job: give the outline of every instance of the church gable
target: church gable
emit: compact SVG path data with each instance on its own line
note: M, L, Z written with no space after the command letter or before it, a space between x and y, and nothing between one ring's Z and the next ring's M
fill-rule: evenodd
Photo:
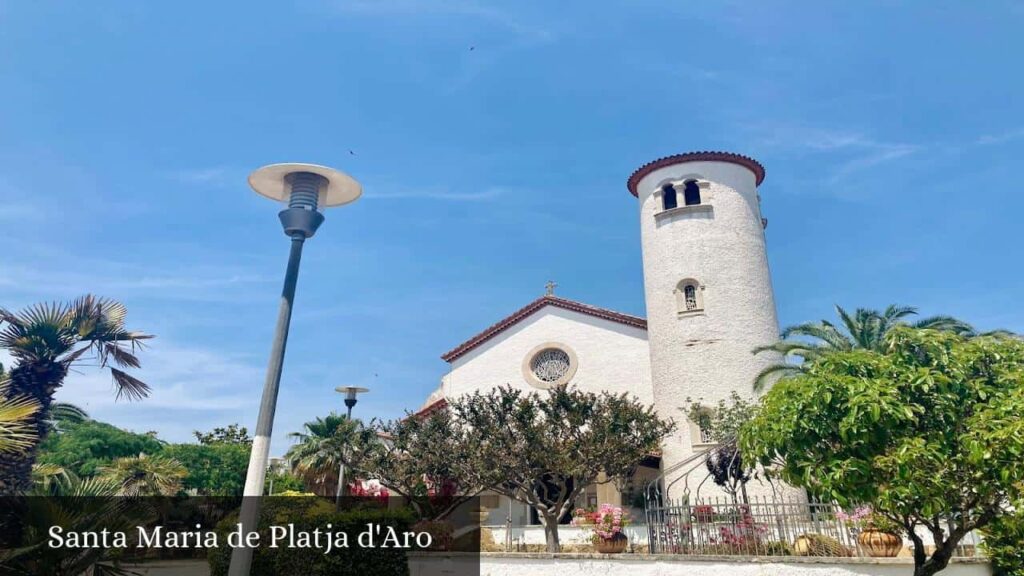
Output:
M643 319L548 295L535 301L442 356L450 363L449 373L443 378L441 395L450 398L507 384L528 391L545 390L565 383L590 391L630 392L648 404L651 397L646 323Z
M646 319L562 298L549 294L537 299L442 355L442 359L450 363L524 320L545 307L550 306L575 312L589 316L645 330L647 326Z

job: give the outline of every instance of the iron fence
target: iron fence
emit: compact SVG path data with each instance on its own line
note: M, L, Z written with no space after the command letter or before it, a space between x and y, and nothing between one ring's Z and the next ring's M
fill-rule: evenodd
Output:
M648 502L645 511L650 552L664 554L763 556L803 555L826 556L869 556L857 543L857 528L836 515L842 509L835 504L803 501L796 498L787 499L762 497L751 497L745 503L727 498L709 497L698 499L665 500L661 502ZM976 556L978 539L970 533L958 549L958 556Z

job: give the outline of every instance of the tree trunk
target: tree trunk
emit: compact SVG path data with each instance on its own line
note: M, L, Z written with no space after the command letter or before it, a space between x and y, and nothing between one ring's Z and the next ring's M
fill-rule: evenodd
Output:
M45 439L49 431L47 421L54 391L58 388L66 375L67 369L63 364L52 362L20 363L9 373L10 383L8 395L12 397L28 397L39 403L39 409L30 420L35 436L30 447L19 451L0 455L0 496L6 496L22 494L30 490L32 485L31 475L40 443Z
M545 529L545 535L547 548L547 552L552 553L556 553L560 552L560 545L558 531L558 514L542 513L541 520Z
M918 540L915 538L915 565L914 576L931 576L946 568L956 549L963 537L966 531L958 531L954 530L950 536L939 546L935 550L930 557L924 560L926 554L917 555Z

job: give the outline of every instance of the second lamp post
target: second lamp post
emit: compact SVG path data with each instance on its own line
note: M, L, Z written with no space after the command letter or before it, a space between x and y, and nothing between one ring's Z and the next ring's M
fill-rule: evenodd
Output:
M352 386L336 387L335 391L346 395L344 402L347 408L347 420L351 423L352 408L357 404L357 394L369 392L367 388ZM336 494L336 503L340 502L343 492L345 472L345 464L343 459L339 467L339 473ZM347 449L347 444L342 448L343 452Z

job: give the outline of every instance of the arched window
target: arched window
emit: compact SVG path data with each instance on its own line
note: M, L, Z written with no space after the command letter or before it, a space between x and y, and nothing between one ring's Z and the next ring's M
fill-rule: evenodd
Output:
M696 287L691 284L684 286L684 303L687 311L696 310L698 306L697 307Z
M695 180L690 180L684 183L684 203L686 206L697 205L701 204L700 188Z
M696 421L690 420L691 442L694 446L717 444L715 433L712 423L713 415L711 409L702 406L695 415ZM693 418L694 414L689 417Z
M667 184L662 187L663 209L667 210L678 207L677 193L674 186L670 184Z
M714 438L714 434L711 423L711 414L705 411L699 415L697 425L699 432L699 444L711 444L715 442Z
M677 305L677 310L680 315L693 312L698 312L704 309L702 287L699 282L693 279L685 279L678 284L675 290Z

